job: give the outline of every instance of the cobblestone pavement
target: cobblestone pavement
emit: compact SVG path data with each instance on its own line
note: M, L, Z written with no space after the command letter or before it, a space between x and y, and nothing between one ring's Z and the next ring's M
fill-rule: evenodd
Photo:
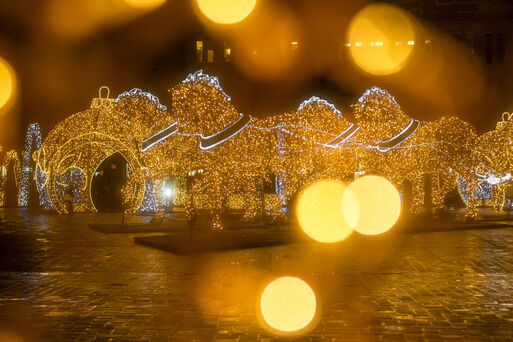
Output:
M273 341L276 337L260 327L257 311L258 296L267 282L279 276L292 275L300 277L311 285L318 297L320 314L317 326L298 340L327 341L429 340L513 341L513 228L417 234L388 234L378 237L353 236L336 246L309 243L190 256L179 256L135 244L132 234L103 234L89 229L86 224L119 220L119 215L107 214L66 216L30 214L23 210L0 209L0 341Z

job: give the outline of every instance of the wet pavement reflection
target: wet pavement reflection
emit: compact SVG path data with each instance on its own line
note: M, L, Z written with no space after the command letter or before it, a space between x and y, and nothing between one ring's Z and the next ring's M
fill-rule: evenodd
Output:
M269 280L287 275L300 277L312 287L318 298L321 316L316 328L303 337L308 340L374 341L379 340L513 340L513 228L411 234L387 234L375 237L352 236L339 244L301 243L271 247L181 256L135 244L132 238L142 234L103 234L88 228L88 223L116 223L121 219L119 214L77 214L69 216L36 213L21 209L0 209L0 336L11 334L25 341L270 341L276 337L259 326L256 312L259 295ZM133 221L149 221L148 217L129 217Z

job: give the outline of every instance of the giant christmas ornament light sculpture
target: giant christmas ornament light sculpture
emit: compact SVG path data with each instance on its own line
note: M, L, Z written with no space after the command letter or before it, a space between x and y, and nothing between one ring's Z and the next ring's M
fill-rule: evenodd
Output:
M78 168L81 175L79 180L75 179L73 191L77 193L75 197L75 211L96 211L90 195L93 173L103 160L117 152L124 156L129 166L129 181L132 185L131 190L124 193L127 212L135 212L140 206L144 196L146 179L152 177L150 170L159 170L154 166L159 163L159 154L151 151L143 154L141 148L143 140L168 127L174 122L165 108L153 95L136 89L120 95L116 100L101 96L93 101L91 108L71 116L56 126L45 140L38 156L38 168L41 175L37 178L39 190L47 193L52 206L60 213L68 212L62 198L66 187L70 185L70 172L75 173Z

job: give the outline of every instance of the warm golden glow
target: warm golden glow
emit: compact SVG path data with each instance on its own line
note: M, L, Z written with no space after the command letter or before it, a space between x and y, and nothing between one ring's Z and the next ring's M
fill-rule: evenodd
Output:
M367 235L376 235L381 234L387 231L395 224L398 219L400 214L401 204L399 193L392 183L383 177L375 176L365 176L356 180L349 185L342 198L342 211L345 218L350 226L359 233Z
M163 4L167 0L124 0L125 3L134 8L139 8L143 9L154 8L159 6Z
M5 107L12 98L14 94L15 86L15 78L13 70L10 66L4 59L0 58L0 110Z
M315 293L308 284L299 278L287 276L279 278L268 284L262 294L260 302L260 308L263 318L268 325L272 328L282 332L293 332L303 329L309 325L315 316L316 310L316 300Z
M244 29L236 30L232 33L232 43L234 50L238 52L233 55L233 61L236 67L240 69L244 74L253 79L262 80L278 80L289 79L295 75L297 71L294 67L297 61L296 57L299 49L299 44L298 38L301 37L301 26L294 16L288 11L282 8L278 7L268 10L259 12L258 20L253 20L248 22ZM298 44L291 44L291 42L297 42Z
M320 181L306 188L299 198L297 205L297 215L300 226L305 233L315 240L320 242L331 243L340 241L348 237L352 231L351 227L347 224L342 214L341 205L342 197L346 189L343 184L333 181Z
M237 23L245 19L254 9L256 5L256 0L196 0L200 11L210 20L219 24L232 24Z
M373 4L366 7L357 14L350 23L347 35L348 44L351 44L349 50L353 60L359 67L370 74L379 75L387 75L400 71L405 65L413 50L415 34L414 25L408 14L397 7L386 4Z

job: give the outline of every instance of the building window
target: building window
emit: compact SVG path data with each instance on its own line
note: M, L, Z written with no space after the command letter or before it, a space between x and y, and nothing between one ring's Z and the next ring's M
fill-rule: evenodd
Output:
M225 62L230 62L231 58L231 48L229 48L225 43L224 48L224 58Z
M503 33L499 33L498 35L497 33L497 61L500 63L504 63L505 52L504 43L504 35Z
M209 63L213 63L214 61L214 50L208 50L207 53L207 62Z
M485 36L485 59L487 64L491 64L493 60L492 41L492 34L490 33L486 33Z
M203 61L203 41L196 41L196 62L198 63L202 63Z
M293 57L297 57L298 56L299 44L297 41L292 41L291 43L291 47L292 55Z

